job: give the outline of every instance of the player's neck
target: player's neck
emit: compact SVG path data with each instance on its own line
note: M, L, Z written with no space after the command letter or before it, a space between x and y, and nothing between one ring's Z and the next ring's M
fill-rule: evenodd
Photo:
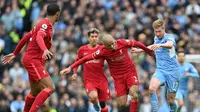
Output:
M52 23L53 26L55 22L52 16L47 16L47 20L48 19L50 23Z
M88 44L89 48L94 48L98 45L94 45Z
M184 64L184 60L183 62L179 62L181 66L182 65Z

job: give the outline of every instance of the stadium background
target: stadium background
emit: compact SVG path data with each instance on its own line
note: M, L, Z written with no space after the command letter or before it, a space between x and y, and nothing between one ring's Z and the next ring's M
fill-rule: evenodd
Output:
M76 56L77 50L81 45L87 44L87 28L96 27L102 32L108 32L117 38L135 39L142 42L146 45L152 44L154 35L153 30L151 25L154 20L158 18L164 19L166 23L167 31L175 35L177 44L177 49L183 49L188 54L200 54L200 0L46 0L0 0L0 53L1 57L13 51L23 34L30 30L38 21L45 17L47 3L56 2L61 6L62 10L59 22L55 24L53 40L54 45L51 50L54 54L54 58L47 62L45 66L49 72L56 86L56 92L52 95L50 97L43 107L43 111L50 112L94 112L92 105L89 103L83 87L82 72L80 67L78 74L79 75L76 81L71 81L70 76L59 76L59 70L73 63ZM0 112L9 112L11 108L13 112L23 112L20 111L23 107L25 97L29 91L29 86L27 73L20 62L23 51L22 51L15 61L10 64L5 66L0 63ZM153 58L145 54L138 55L131 55L131 56L137 67L141 85L140 88L140 112L150 112L150 105L148 95L148 88L149 80L155 69L155 62ZM196 79L190 78L188 86L189 94L185 106L185 112L199 112L197 108L200 108L200 82L199 78ZM117 104L115 99L113 79L110 76L108 68L105 66L105 71L108 79L112 97L107 102L109 109L113 112L117 112ZM200 63L194 63L199 73L200 73Z

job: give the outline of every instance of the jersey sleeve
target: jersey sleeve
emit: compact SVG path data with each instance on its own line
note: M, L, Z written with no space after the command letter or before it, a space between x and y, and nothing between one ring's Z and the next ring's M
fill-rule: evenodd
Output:
M142 43L138 41L132 40L128 40L122 39L122 41L126 46L130 48L133 47L138 47L142 49L148 53L150 55L152 55L153 51L148 48Z
M197 70L193 65L189 63L189 73L191 77L199 77L198 71Z
M16 48L13 53L16 57L17 56L26 43L27 43L32 35L34 29L24 35L17 45Z
M80 59L82 58L82 52L81 47L78 51L75 62L76 62ZM73 71L75 73L77 73L78 67L80 66L78 66L74 68Z
M98 49L96 52L92 53L93 60L94 59L98 59L102 57L103 57L104 54L103 49Z
M84 57L80 59L70 66L71 70L72 69L82 64L83 64L88 61L94 59L98 59L102 57L102 53L100 51L102 50L97 50L97 51Z
M48 25L45 23L39 23L41 24L37 25L38 29L39 29L37 33L36 40L41 50L43 50L43 51L47 49L46 44L45 46L44 38L47 37L47 33Z

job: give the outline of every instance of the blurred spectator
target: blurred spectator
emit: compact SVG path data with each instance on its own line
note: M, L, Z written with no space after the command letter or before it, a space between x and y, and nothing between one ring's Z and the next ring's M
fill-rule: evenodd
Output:
M16 100L13 101L10 106L12 112L22 112L24 107L25 103L23 100L23 99L22 95L17 95L17 96Z

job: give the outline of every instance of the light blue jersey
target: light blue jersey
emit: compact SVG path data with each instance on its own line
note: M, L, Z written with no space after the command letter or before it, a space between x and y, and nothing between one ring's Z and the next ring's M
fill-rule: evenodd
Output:
M175 48L176 46L175 38L173 34L167 34L161 39L160 39L156 37L154 37L154 44L161 44L165 43L169 40L173 41L173 47L170 49L162 47L160 47L160 48L156 50L155 55L156 53L156 67L157 69L168 70L177 70L178 68L178 63L177 61Z
M179 66L177 61L175 49L176 45L175 39L173 34L167 34L161 39L154 37L154 44L163 44L170 40L171 41L173 41L173 47L170 49L162 47L161 47L155 51L156 59L156 70L153 76L153 77L159 79L162 84L166 83L168 91L171 92L176 92L178 88L179 80Z
M180 77L180 82L178 90L176 96L177 99L185 99L187 96L188 91L187 90L189 77L187 76L185 76L186 71L188 74L189 72L189 76L192 77L199 77L198 71L196 69L192 64L188 62L184 62L181 66L181 64L179 65Z

